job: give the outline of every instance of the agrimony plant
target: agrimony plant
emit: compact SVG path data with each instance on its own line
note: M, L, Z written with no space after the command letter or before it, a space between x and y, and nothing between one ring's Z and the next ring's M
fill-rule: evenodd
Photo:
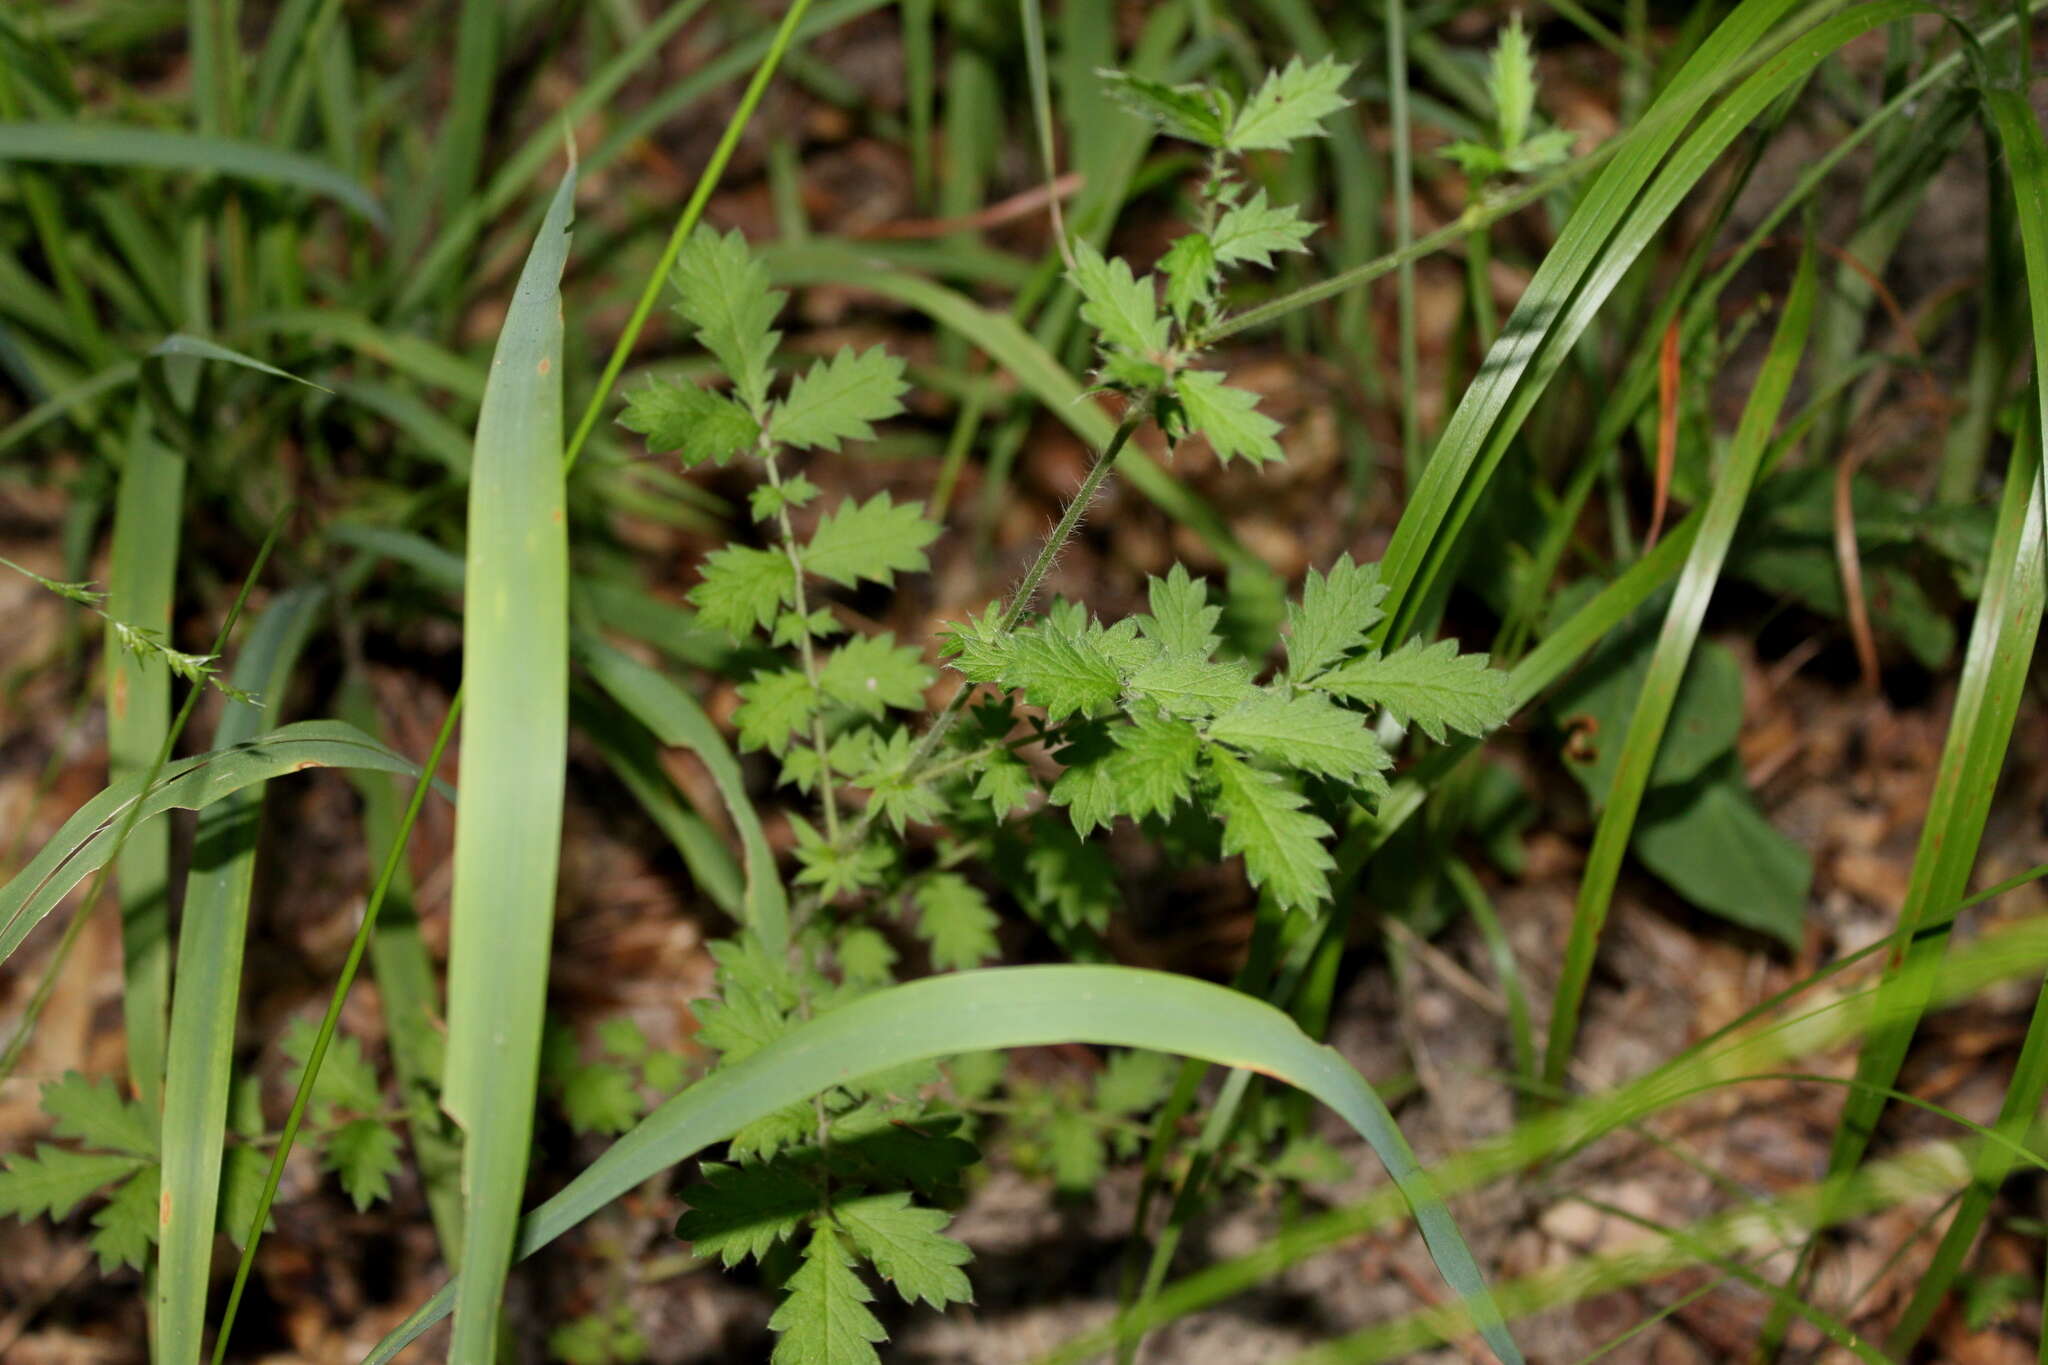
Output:
M1241 101L1215 86L1171 86L1106 72L1114 96L1167 132L1208 150L1189 230L1147 274L1080 241L1064 245L1083 320L1096 330L1096 383L1126 401L1126 415L1015 592L948 628L939 650L960 683L934 714L926 699L937 678L917 645L847 631L829 604L835 591L892 587L898 575L924 571L940 526L887 493L826 507L800 461L862 439L902 409L903 363L883 350L842 350L782 382L775 365L780 295L738 235L699 229L675 265L676 309L728 381L722 390L660 381L630 395L620 422L687 466L747 460L762 474L748 501L761 537L711 553L691 598L703 620L766 650L732 717L742 749L772 756L782 784L814 802L813 819L794 816L797 899L788 925L755 922L715 947L719 996L698 1006L699 1040L726 1070L763 1055L813 1021L892 984L900 958L889 931L900 919L934 969L972 969L996 954L999 914L983 881L992 876L1072 950L1087 953L1115 903L1115 867L1090 837L1123 817L1187 857L1242 857L1248 879L1274 910L1318 914L1330 900L1332 815L1384 792L1393 758L1381 733L1482 734L1508 714L1506 678L1447 642L1375 645L1385 591L1375 566L1341 558L1288 605L1285 661L1274 666L1227 644L1206 584L1180 566L1149 582L1149 612L1106 623L1076 601L1035 602L1046 571L1141 422L1154 421L1170 443L1200 434L1222 460L1277 461L1280 427L1203 358L1234 273L1304 247L1314 225L1249 185L1244 154L1287 147L1341 107L1349 66L1329 60L1276 71ZM864 1265L906 1300L941 1307L971 1297L966 1249L943 1232L964 1172L979 1158L962 1111L992 1083L984 1065L963 1063L950 1088L923 1058L874 1075L848 1078L744 1122L690 1190L678 1233L729 1265L755 1258L782 1284L776 1361L869 1362L882 1335ZM1100 1159L1100 1135L1050 1126L1047 1160L1070 1178ZM1163 1072L1119 1059L1116 1112L1139 1113L1163 1098Z

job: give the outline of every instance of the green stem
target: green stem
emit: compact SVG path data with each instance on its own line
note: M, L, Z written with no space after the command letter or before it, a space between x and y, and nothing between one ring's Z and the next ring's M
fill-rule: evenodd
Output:
M707 203L792 39L812 0L793 0L702 173L608 360L597 386L565 449L564 464L571 470L596 424L630 352L653 309L665 281Z
M375 929L383 903L398 872L411 833L446 748L454 732L461 709L459 696L447 713L422 770L372 890L301 1075L292 1106L272 1156L264 1186L245 1237L233 1284L216 1336L212 1365L221 1365L264 1228L267 1223L287 1158L293 1148L348 994Z

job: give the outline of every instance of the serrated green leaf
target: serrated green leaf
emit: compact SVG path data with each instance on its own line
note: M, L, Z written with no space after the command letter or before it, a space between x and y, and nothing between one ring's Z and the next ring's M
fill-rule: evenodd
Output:
M129 1175L145 1164L142 1158L123 1154L83 1153L45 1143L37 1145L33 1156L25 1154L8 1157L5 1170L0 1172L0 1214L12 1214L24 1220L43 1215L59 1220L66 1218L82 1200Z
M823 518L800 556L806 571L850 588L863 579L890 586L897 572L924 572L929 566L924 550L939 534L939 527L923 517L920 503L897 503L884 491L862 504L848 499Z
M1298 56L1268 78L1249 96L1231 124L1225 141L1229 150L1282 149L1301 137L1322 135L1321 121L1351 104L1339 93L1354 67L1328 57L1306 66Z
M878 887L894 862L893 852L887 845L875 840L866 841L853 848L846 848L825 839L807 823L792 816L792 823L798 834L796 854L800 869L795 879L799 884L815 886L827 900L852 892Z
M900 1111L877 1105L863 1105L833 1123L826 1161L835 1178L844 1186L872 1182L894 1187L908 1186L938 1202L947 1202L960 1191L960 1176L981 1158L974 1144L956 1135L965 1122L960 1115L930 1114L913 1120L902 1117ZM921 1084L936 1083L941 1077L929 1070Z
M1136 278L1123 259L1108 260L1085 240L1073 243L1074 263L1067 275L1082 296L1081 315L1107 343L1121 348L1142 361L1166 350L1168 343L1168 322L1159 315L1151 277Z
M958 873L940 872L919 881L910 896L918 909L917 934L926 942L934 967L943 970L970 970L997 956L999 949L995 931L999 921L982 892Z
M1210 739L1298 768L1356 785L1377 796L1386 796L1389 787L1383 774L1393 762L1358 713L1341 708L1322 695L1263 692L1233 710L1217 716L1206 729Z
M359 1115L376 1113L384 1107L383 1093L374 1068L364 1056L360 1043L352 1036L336 1033L331 1042L314 1085L313 1100L316 1105L337 1108ZM318 1024L303 1015L293 1020L279 1046L293 1064L292 1081L295 1086L318 1035Z
M773 1111L737 1130L729 1141L728 1151L733 1158L744 1163L754 1163L769 1160L782 1151L815 1138L816 1120L813 1106L807 1102L796 1102Z
M801 670L787 669L757 675L735 688L741 700L733 715L742 751L764 749L779 756L785 752L794 736L804 731L817 704L817 694Z
M1558 165L1569 159L1577 138L1577 134L1565 129L1550 129L1530 137L1506 155L1503 161L1507 170L1524 175L1552 166Z
M1071 1193L1092 1191L1106 1170L1102 1134L1090 1115L1080 1108L1061 1106L1052 1111L1043 1134L1048 1165L1058 1189Z
M636 1062L649 1052L649 1041L638 1022L629 1015L619 1014L603 1020L597 1028L597 1041L602 1052L609 1057L622 1062Z
M1122 694L1123 681L1115 663L1091 642L1078 639L1044 625L1017 632L1010 640L997 682L1023 693L1028 702L1044 709L1049 719L1057 722L1077 712L1090 714L1113 706Z
M817 497L822 491L818 485L802 475L786 475L777 483L764 483L756 486L749 495L750 510L755 520L768 520L786 508L801 508Z
M741 638L755 628L766 628L795 599L796 573L788 555L780 550L727 545L705 557L702 580L688 595L703 623Z
M716 1257L728 1268L749 1257L759 1258L777 1243L797 1234L805 1217L817 1211L821 1201L820 1189L803 1173L782 1162L740 1167L705 1161L700 1168L701 1179L684 1190L682 1197L689 1207L675 1225L675 1235L691 1243L693 1252L700 1257Z
M1521 146L1529 130L1535 102L1537 74L1532 50L1518 13L1511 13L1492 54L1487 85L1495 106L1499 145L1508 152Z
M156 1126L140 1103L123 1099L115 1082L108 1078L92 1079L74 1071L41 1087L41 1107L52 1118L54 1136L76 1139L95 1148L154 1159L158 1153Z
M1113 1054L1095 1082L1095 1108L1106 1115L1138 1115L1153 1109L1166 1099L1179 1069L1179 1063L1166 1054L1144 1050L1126 1050Z
M844 440L870 441L875 437L871 424L902 412L901 394L907 389L902 359L877 346L858 353L844 345L832 359L820 361L793 383L786 398L775 406L768 424L769 435L776 441L799 447L820 447L837 452Z
M1225 856L1243 854L1248 881L1268 894L1283 908L1309 910L1328 895L1327 873L1336 865L1323 843L1332 834L1326 822L1303 809L1307 802L1277 775L1252 767L1224 750L1212 748L1206 752L1207 767L1215 782L1216 812L1223 818L1222 845Z
M1237 660L1218 662L1195 656L1163 653L1131 675L1126 686L1133 692L1145 697L1172 715L1201 718L1230 710L1256 694L1250 664Z
M563 1113L577 1134L593 1133L616 1134L628 1130L641 1116L645 1107L637 1093L634 1074L626 1067L611 1063L590 1063L575 1067L566 1075L561 1094Z
M740 1060L760 1049L789 1030L791 1022L772 996L737 980L721 981L725 991L720 999L696 1001L692 1007L698 1021L697 1042L718 1052L722 1063Z
M1173 86L1115 70L1101 69L1096 73L1103 82L1105 92L1120 105L1159 126L1167 134L1210 147L1222 147L1225 134L1224 121L1204 87L1192 84Z
M1151 577L1148 581L1150 615L1137 620L1138 631L1168 654L1208 658L1221 641L1214 630L1222 614L1221 606L1209 604L1207 582L1190 576L1183 564L1175 563L1166 578Z
M1023 857L1024 880L1015 888L1019 897L1036 913L1070 929L1086 927L1099 932L1107 927L1110 916L1121 904L1113 862L1102 848L1081 839L1066 820L1045 819L1032 824L1033 840Z
M1303 241L1315 231L1314 225L1301 219L1298 207L1291 205L1273 206L1268 204L1266 192L1261 188L1248 201L1225 212L1217 220L1212 236L1214 259L1219 265L1245 261L1270 269L1274 252L1307 251Z
M1098 827L1111 825L1122 804L1109 760L1118 752L1103 726L1090 725L1069 733L1068 741L1053 755L1065 768L1048 793L1050 804L1066 808L1077 832L1085 837Z
M1011 750L1002 749L988 755L975 766L975 779L971 794L977 799L988 802L992 812L999 821L1015 810L1025 807L1036 790L1036 781L1028 765Z
M760 436L759 425L746 409L733 400L684 383L657 383L628 394L626 410L618 420L623 427L645 435L650 452L678 452L686 468L710 461L725 465L733 456L750 448Z
M1120 793L1122 810L1136 819L1168 816L1179 802L1190 795L1199 769L1200 737L1193 727L1179 720L1140 714L1129 726L1118 727L1112 734L1118 751L1109 764Z
M1455 642L1448 640L1427 644L1413 639L1390 654L1352 659L1314 681L1311 685L1351 700L1383 707L1399 719L1418 725L1434 742L1444 742L1446 728L1478 737L1505 722L1511 712L1507 673L1489 668L1487 654L1457 654Z
M769 1321L770 1329L779 1334L771 1365L880 1365L872 1344L886 1339L886 1332L866 1306L874 1295L853 1269L854 1259L832 1222L820 1218L803 1253L803 1263L786 1281L786 1297Z
M697 329L700 342L716 356L748 410L762 413L771 376L770 363L779 335L771 326L787 295L769 289L767 271L751 254L743 236L736 230L724 236L705 225L697 230L678 257L672 278L679 295L677 311Z
M972 1289L961 1267L972 1258L966 1246L942 1233L950 1220L945 1211L913 1205L907 1192L895 1191L836 1201L833 1216L858 1252L865 1256L908 1304L922 1300L938 1310L954 1302L972 1302Z
M1463 140L1444 146L1439 154L1460 167L1470 180L1482 181L1505 173L1508 169L1508 158L1496 148L1485 144Z
M935 677L914 647L896 645L892 632L868 637L856 637L824 659L819 671L819 685L824 694L870 717L879 718L887 707L916 710L923 707L924 691Z
M1176 239L1158 263L1158 269L1166 278L1165 298L1176 318L1185 323L1195 308L1212 300L1218 281L1218 257L1210 238L1201 232L1193 232Z
M898 959L898 954L883 935L871 927L857 926L840 933L833 950L845 982L866 985L885 984L893 980L892 966Z
M162 1168L153 1163L135 1172L91 1218L96 1231L88 1241L97 1256L102 1275L124 1265L139 1271L146 1267L150 1247L157 1239Z
M379 1120L365 1118L349 1122L330 1134L325 1142L324 1165L337 1174L359 1212L365 1210L373 1203L390 1198L390 1178L400 1170L399 1140L395 1131ZM625 1131L638 1117L637 1111L626 1123L608 1131Z
M1289 678L1298 683L1311 679L1365 643L1366 632L1385 616L1379 605L1388 592L1380 581L1378 564L1355 565L1348 554L1333 564L1326 576L1312 569L1307 574L1300 602L1287 604Z
M1189 430L1205 435L1219 460L1226 463L1234 456L1240 456L1255 464L1280 460L1284 455L1276 439L1281 425L1257 411L1258 395L1224 384L1221 375L1213 371L1183 370L1176 376L1174 393Z

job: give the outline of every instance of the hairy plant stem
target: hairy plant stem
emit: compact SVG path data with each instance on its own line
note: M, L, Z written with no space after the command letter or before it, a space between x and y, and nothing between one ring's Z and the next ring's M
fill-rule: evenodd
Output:
M820 673L808 621L809 614L802 558L786 504L784 500L777 508L777 522L784 552L791 564L794 577L794 612L805 623L796 631L800 657L806 679L814 693L820 691ZM822 774L828 757L823 711L814 708L811 718L811 743L821 766L820 790L829 841L837 844L840 829L837 799L828 774ZM780 491L783 486L773 445L765 438L765 429L759 451L770 486Z
M1039 587L1109 475L1121 453L1152 407L1158 391L1149 389L1136 396L1112 436L1088 472L1014 592L997 624L997 633L1006 635L1015 632ZM913 751L904 771L907 780L921 776L977 685L964 679ZM871 806L854 825L845 846L857 848L875 817Z

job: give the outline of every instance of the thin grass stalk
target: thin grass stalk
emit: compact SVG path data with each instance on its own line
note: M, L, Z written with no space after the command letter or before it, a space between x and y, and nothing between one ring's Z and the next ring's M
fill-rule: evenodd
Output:
M1395 254L1402 257L1396 271L1398 354L1403 465L1409 488L1420 482L1422 455L1419 401L1419 373L1414 260L1403 255L1414 245L1412 152L1408 92L1408 53L1404 23L1406 0L1387 0L1383 7L1389 98L1391 153L1391 199L1394 218Z
M679 254L700 219L702 211L785 54L789 51L811 0L793 0L732 114L644 287L598 381L597 386L563 452L563 465L572 469L605 408L627 358L656 303Z
M1710 493L1698 532L1681 573L1628 727L1581 883L1549 1026L1543 1078L1550 1087L1562 1086L1572 1056L1583 998L1619 873L1678 692L1691 659L1709 603L1803 353L1812 319L1815 290L1814 253L1810 245L1802 260L1773 341L1742 418L1721 475Z
M215 1338L211 1365L222 1365L244 1291L283 1173L283 1167L298 1134L319 1073L339 1022L340 1013L363 957L377 931L379 913L400 872L407 843L455 728L452 711L438 732L387 851L310 1050L279 1141L274 1148L261 1194L243 1240L243 1249Z

